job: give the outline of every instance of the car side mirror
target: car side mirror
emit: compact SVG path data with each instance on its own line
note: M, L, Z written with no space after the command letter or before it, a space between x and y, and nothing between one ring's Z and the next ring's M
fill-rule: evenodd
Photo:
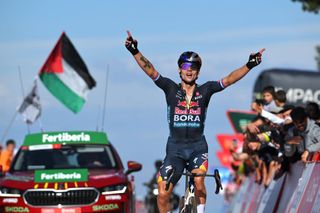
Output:
M139 163L134 161L128 161L127 164L128 170L124 173L127 175L131 174L132 172L136 172L141 170L142 168L142 164Z

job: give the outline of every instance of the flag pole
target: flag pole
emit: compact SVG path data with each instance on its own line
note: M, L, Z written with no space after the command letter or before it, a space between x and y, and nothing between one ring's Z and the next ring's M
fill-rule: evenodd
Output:
M101 129L102 128L101 130L104 131L105 114L106 109L106 105L107 91L108 85L109 69L109 64L107 64L107 66L105 86L104 99L102 113L103 113L102 118L102 125Z
M96 131L99 131L99 119L101 111L101 105L97 106L100 107L98 109L97 118Z
M3 143L3 141L7 135L7 134L13 123L18 113L16 110L10 122L4 132L1 138L1 141L0 142Z
M41 119L42 115L42 112L40 116L39 115L39 120L38 120L40 131L43 133L44 132L42 122L42 117ZM38 78L39 80L38 74L35 78L36 84L38 84ZM39 104L41 105L40 98L39 100ZM38 87L37 88L38 90Z
M18 67L19 76L21 89L22 95L23 100L25 98L24 89L22 78L22 76L20 66L18 66ZM27 124L27 129L29 135L30 133L30 128L28 122Z

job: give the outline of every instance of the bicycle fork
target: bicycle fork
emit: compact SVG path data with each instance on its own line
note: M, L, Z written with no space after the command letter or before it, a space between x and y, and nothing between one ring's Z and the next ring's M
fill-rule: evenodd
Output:
M185 194L183 198L183 204L184 204L180 211L181 213L185 213L187 210L186 208L192 203L191 199L195 200L195 190L194 177L192 177L188 178L188 176L186 176L185 185L185 190L186 188Z

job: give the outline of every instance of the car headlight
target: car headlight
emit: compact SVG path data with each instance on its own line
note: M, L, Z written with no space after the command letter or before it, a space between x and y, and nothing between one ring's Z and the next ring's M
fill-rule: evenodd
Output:
M4 187L0 187L0 197L20 197L21 195L21 191L17 189L13 188Z
M101 190L102 195L118 194L120 194L125 193L125 192L127 188L127 186L125 185L115 185L111 186L103 187Z

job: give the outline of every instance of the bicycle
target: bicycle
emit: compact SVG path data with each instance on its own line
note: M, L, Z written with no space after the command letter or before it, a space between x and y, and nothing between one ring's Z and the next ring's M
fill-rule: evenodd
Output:
M218 169L214 169L214 174L200 174L188 172L181 174L186 177L185 182L185 194L180 198L179 205L179 213L197 213L197 203L195 194L195 190L194 177L204 176L207 177L213 177L215 178L216 186L215 194L219 194L221 188L222 191L223 189L221 182L220 175ZM170 183L174 175L175 169L170 169L172 170L168 171L169 176L166 182L166 185L165 190L167 191L169 188Z

